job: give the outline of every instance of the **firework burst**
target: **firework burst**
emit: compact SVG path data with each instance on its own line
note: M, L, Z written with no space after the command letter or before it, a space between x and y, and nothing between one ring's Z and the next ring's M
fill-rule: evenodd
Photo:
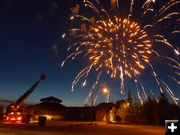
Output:
M106 73L112 78L119 78L121 83L121 93L124 93L124 83L127 78L133 79L136 87L139 100L143 103L147 98L146 92L142 82L139 78L141 75L143 70L150 69L152 78L157 84L161 92L167 91L176 104L178 99L174 95L172 91L166 82L160 78L154 68L152 58L157 58L162 60L160 61L166 61L167 65L173 70L174 75L168 76L179 85L180 83L180 63L178 62L179 50L176 48L169 42L165 30L176 35L180 32L179 29L180 14L177 10L173 11L180 2L179 0L170 0L166 2L162 2L164 5L158 4L163 0L154 1L156 0L144 0L144 2L138 2L138 6L136 4L136 0L131 0L129 4L128 15L121 15L121 2L117 0L111 0L111 8L104 8L99 0L84 0L83 5L90 10L92 15L85 15L77 14L80 6L76 5L78 8L75 8L73 14L70 18L73 21L78 20L79 27L72 28L62 35L62 39L69 36L73 37L75 42L67 49L68 51L72 49L74 51L62 62L61 66L63 66L66 60L73 59L79 55L83 55L88 62L87 66L79 72L72 84L72 91L74 90L74 86L78 83L81 78L84 78L83 86L86 86L87 77L92 69L95 69L98 74L97 78L92 87L91 92L96 86L102 73ZM163 55L157 46L163 46L174 55L169 56ZM136 13L137 6L141 7L139 14ZM91 93L87 96L90 97ZM160 5L162 6L155 6Z

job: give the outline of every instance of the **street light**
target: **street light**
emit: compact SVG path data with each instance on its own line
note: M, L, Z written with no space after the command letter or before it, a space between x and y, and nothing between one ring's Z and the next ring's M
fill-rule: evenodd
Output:
M128 108L130 105L130 103L128 102L126 103L124 103L124 108Z
M109 101L109 97L110 91L108 88L103 88L102 92L106 94L107 95L106 98L106 103L110 102Z
M106 88L104 88L103 91L103 93L108 93L108 89Z

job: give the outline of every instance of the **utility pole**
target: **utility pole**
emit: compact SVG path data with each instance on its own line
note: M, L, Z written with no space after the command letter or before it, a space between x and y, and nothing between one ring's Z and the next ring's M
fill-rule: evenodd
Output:
M93 116L94 104L93 96L94 92L94 89L92 89L91 94L92 99L91 108L91 124L93 124Z

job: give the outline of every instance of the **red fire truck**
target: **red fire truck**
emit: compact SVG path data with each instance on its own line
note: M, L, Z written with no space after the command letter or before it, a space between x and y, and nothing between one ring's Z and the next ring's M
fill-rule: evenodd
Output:
M43 73L40 77L40 79L28 90L21 96L20 95L19 99L7 107L6 112L4 115L4 120L8 121L17 122L29 122L30 118L29 114L27 113L26 108L24 105L24 102L27 98L34 90L40 83L43 80L45 80L45 76Z

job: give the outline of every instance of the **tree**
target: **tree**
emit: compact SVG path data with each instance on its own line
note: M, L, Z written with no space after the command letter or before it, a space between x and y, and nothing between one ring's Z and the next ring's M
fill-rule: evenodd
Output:
M170 104L165 94L163 93L161 93L159 99L159 104L158 102L157 107L158 121L159 125L164 125L164 122L167 118L168 120L169 115L172 115L170 114L169 114L169 110Z
M171 103L169 105L168 111L169 113L168 118L166 115L167 119L175 120L179 120L180 118L180 107L178 105Z
M156 102L152 99L151 99L150 95L146 102L145 101L141 108L141 113L143 121L143 123L148 124L155 124L155 115L156 107L155 109Z
M120 100L116 102L116 120L120 122L125 123L125 115L126 115L124 106L126 102L125 100Z
M126 101L128 102L131 107L132 105L132 98L131 93L129 88Z
M133 123L135 120L135 116L133 107L133 103L131 93L129 88L126 101L127 108L126 106L126 119L127 123Z
M134 98L133 111L133 112L135 116L135 121L133 122L137 123L141 123L142 121L141 109L141 105L138 100L136 96Z
M165 94L164 93L160 93L159 102L159 104L168 105L169 105L169 102Z

